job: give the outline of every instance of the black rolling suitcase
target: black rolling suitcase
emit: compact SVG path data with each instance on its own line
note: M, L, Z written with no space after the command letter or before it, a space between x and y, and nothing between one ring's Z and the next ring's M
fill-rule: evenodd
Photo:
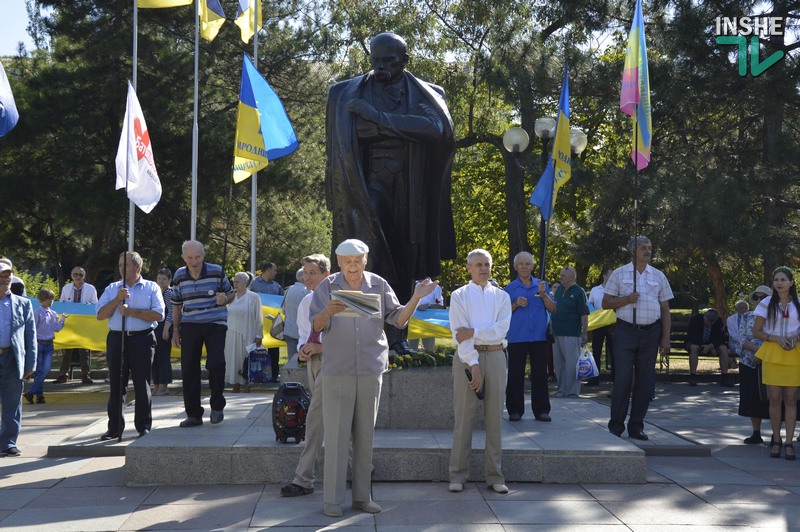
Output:
M273 398L272 411L273 426L277 440L286 443L288 438L295 438L295 443L299 443L305 439L306 417L310 402L310 397L303 384L295 382L286 382L281 385Z

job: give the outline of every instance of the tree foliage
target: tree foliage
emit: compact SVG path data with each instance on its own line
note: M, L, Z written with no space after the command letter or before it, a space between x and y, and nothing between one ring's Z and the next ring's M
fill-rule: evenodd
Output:
M330 250L330 216L324 205L324 103L328 84L369 70L368 41L377 32L391 30L406 37L411 57L409 71L444 88L456 129L458 151L454 162L453 191L459 260L444 265L442 283L451 289L467 280L463 264L468 250L483 246L495 256L495 275L504 283L513 275L508 265L515 252L525 249L539 255L539 213L526 202L541 171L541 141L534 136L517 160L502 148L502 134L514 124L532 133L535 118L555 115L565 63L570 65L572 125L583 128L590 140L587 149L573 160L573 179L561 189L549 232L546 272L551 281L566 263L576 266L580 282L593 283L603 266L617 266L628 260L623 246L634 232L650 235L656 248L655 264L666 271L676 291L726 310L737 296L768 280L771 269L780 264L796 265L799 151L796 36L799 2L645 0L643 6L649 54L654 131L652 164L637 176L630 162L630 119L618 111L619 87L633 0L390 0L264 1L265 27L260 34L258 67L283 99L302 145L296 153L269 166L258 178L258 261L273 260L290 278L303 254ZM13 208L5 204L0 248L31 270L45 269L63 279L63 270L82 262L93 276L113 270L114 256L123 248L127 206L121 193L113 191L113 163L131 67L132 3L118 0L41 0L52 12L42 19L33 17L30 28L40 49L5 62L23 120L0 145L0 176L16 192ZM189 235L194 20L191 7L166 10L139 10L139 95L150 129L165 196L151 216L137 214L136 241L151 271L162 265L179 266L179 243ZM253 49L240 41L238 28L228 22L213 43L200 42L198 237L207 243L209 258L235 269L247 268L250 236L250 185L230 186L230 167L242 54ZM715 43L715 18L758 14L786 18L787 34L762 39L762 56L781 49L787 57L758 77L737 75L735 50ZM221 2L232 19L236 1Z

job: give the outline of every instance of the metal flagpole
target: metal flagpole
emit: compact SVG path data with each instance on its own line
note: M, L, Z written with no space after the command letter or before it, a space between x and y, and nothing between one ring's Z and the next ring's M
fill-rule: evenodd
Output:
M192 172L191 195L191 207L190 240L196 240L197 199L197 177L198 155L198 100L199 84L198 80L199 64L199 2L195 0L195 43L194 66L194 84L192 146Z
M638 149L639 119L638 110L640 104L635 104L633 110L636 117L636 125L634 131L634 203L633 220L634 230L633 271L633 292L637 292L637 287L638 259L637 255L638 245L638 225L637 221L638 205L638 176L639 172L638 165L638 160L639 156ZM633 305L633 324L637 325L636 306L636 302Z
M135 92L137 89L137 72L138 50L138 0L134 0L133 21L133 45L132 68L132 85ZM128 250L132 252L134 248L135 220L135 204L129 200L128 233L126 239L128 242ZM127 196L127 180L126 182L126 198Z
M257 184L258 172L254 172L251 177L251 233L250 266L250 271L256 273L256 233L257 211ZM262 0L251 0L253 3L254 31L254 52L253 63L257 70L258 67L258 58L257 54L258 44L258 3Z
M126 385L125 362L125 341L126 321L125 316L121 316L120 362L119 383L119 407L117 411L117 441L121 442L122 438L124 414L124 396L122 392ZM135 92L137 88L138 40L138 0L134 0L133 19L134 17L133 32L132 85ZM125 238L128 242L128 251L133 251L135 208L133 201L129 200L129 217L128 224L125 229ZM122 283L121 287L125 287L127 260L127 253L123 262ZM130 170L126 164L125 187L125 194L128 198L128 174ZM124 125L127 137L130 138L128 132L130 119ZM126 162L129 159L126 153ZM128 111L126 99L126 111Z

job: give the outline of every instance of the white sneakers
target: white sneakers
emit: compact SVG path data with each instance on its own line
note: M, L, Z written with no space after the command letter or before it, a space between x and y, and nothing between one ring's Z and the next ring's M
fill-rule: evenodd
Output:
M361 502L357 501L353 501L352 506L354 508L365 512L374 514L382 512L382 507L378 504L373 501Z
M501 494L507 494L509 491L506 485L501 483L497 483L490 486L490 489L496 493Z
M501 483L496 483L487 487L495 493L502 494L507 494L509 491L506 485ZM463 491L464 487L463 483L454 482L449 484L449 491L455 493Z

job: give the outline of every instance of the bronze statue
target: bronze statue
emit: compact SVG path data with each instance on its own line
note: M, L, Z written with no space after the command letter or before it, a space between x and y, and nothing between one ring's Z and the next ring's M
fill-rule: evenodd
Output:
M328 93L326 124L326 204L333 214L333 243L354 237L366 242L370 249L368 268L387 280L401 301L408 301L413 291L415 279L439 275L441 259L455 259L455 241L450 194L450 174L455 145L452 120L446 105L442 88L419 79L404 70L408 60L406 42L394 33L381 33L372 39L369 47L373 71L332 85ZM397 351L409 352L405 332L388 326L386 330L389 346Z

